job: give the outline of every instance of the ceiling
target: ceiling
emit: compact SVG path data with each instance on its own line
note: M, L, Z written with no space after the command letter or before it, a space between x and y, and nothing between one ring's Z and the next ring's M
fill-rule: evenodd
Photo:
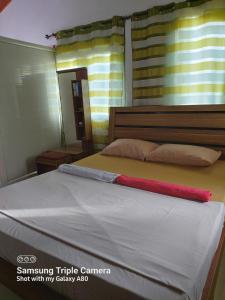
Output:
M156 5L165 4L172 1L166 0L13 0L4 11L0 15L0 36L12 38L42 45L52 46L54 43L54 39L49 40L45 39L45 34L49 34L60 30L80 25L83 25L93 21L105 19L112 17L114 15L128 15L134 12L146 9Z

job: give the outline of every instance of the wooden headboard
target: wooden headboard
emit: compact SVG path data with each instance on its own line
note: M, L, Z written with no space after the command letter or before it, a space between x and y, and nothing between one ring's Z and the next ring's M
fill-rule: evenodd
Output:
M119 138L135 138L154 141L160 143L170 142L171 143L181 143L199 145L210 147L214 149L221 150L223 153L223 158L225 158L225 105L196 105L174 106L162 106L154 105L152 106L130 107L111 107L110 112L109 141Z

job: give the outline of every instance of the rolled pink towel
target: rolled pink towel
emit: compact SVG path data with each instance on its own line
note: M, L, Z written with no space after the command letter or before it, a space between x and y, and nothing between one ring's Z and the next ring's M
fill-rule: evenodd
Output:
M202 189L195 188L188 186L181 185L154 180L145 179L141 178L137 178L124 175L121 175L116 178L115 183L126 186L144 190L152 192L171 196L176 197L204 202L207 202L211 200L212 194L210 191Z

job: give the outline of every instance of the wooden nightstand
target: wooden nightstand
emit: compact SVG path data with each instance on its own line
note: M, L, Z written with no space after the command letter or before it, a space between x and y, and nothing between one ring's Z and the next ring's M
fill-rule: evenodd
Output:
M45 152L36 158L36 165L38 174L42 174L53 170L58 168L59 165L65 163L71 163L81 159L88 156L92 154L90 151L84 151L82 147L81 143L78 144L70 145L69 146L56 149L53 149Z

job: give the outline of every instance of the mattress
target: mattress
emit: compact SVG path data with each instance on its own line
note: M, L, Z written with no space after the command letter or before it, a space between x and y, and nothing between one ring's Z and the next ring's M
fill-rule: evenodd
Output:
M125 158L102 155L99 153L76 162L77 165L100 169L121 174L137 177L141 177L149 179L155 179L178 184L188 185L193 187L211 190L213 195L213 200L223 202L225 203L225 186L224 182L225 174L225 160L219 160L211 166L207 167L193 167L151 162L146 162Z
M174 289L173 284L166 285L152 277L152 274L143 274L143 269L139 270L139 265L143 264L136 255L137 265L133 264L125 255L130 249L123 239L131 236L123 234L132 227L130 222L127 229L124 222L121 231L117 229L117 235L113 237L113 233L105 227L108 221L116 225L115 218L122 214L120 220L126 219L130 207L135 206L135 211L129 216L135 216L133 221L131 217L128 221L133 222L142 221L144 215L147 228L144 232L146 236L151 228L147 212L146 205L150 205L149 200L153 200L157 203L177 203L180 207L183 203L192 209L186 221L190 223L193 210L203 204L193 202L150 193L112 185L114 192L111 191L106 183L96 183L87 179L82 180L73 176L54 171L26 181L1 189L0 194L1 201L0 206L2 212L0 220L0 237L1 243L0 256L12 263L16 264L17 255L24 254L32 254L38 256L37 266L49 267L62 265L79 267L83 266L97 268L110 268L111 272L110 276L91 276L90 281L84 284L69 285L64 283L54 283L50 286L72 299L105 299L110 295L111 299L150 299L161 300L166 299L170 300L199 299L205 282L212 258L217 247L222 229L224 214L223 205L216 202L205 205L213 207L214 213L208 212L202 220L206 222L202 224L203 231L198 233L202 237L205 229L207 236L210 230L210 239L205 252L198 270L195 274L194 283L188 286L188 293L183 286ZM72 224L71 213L75 209L76 217L80 216L80 209L86 212L86 216L81 223L84 228L78 231L85 236L95 236L100 245L95 245L97 250L95 254L91 251L84 251L88 248L76 247L67 240L57 237L53 227L43 230L43 224L50 220L56 227L65 225L62 216L67 220L67 226L74 228ZM124 260L105 256L110 248L115 250L111 255L118 251ZM110 242L107 247L108 250L104 252L105 240ZM144 204L140 211L136 209L144 200ZM144 254L148 253L149 244L146 244ZM102 214L92 212L98 207ZM120 248L116 242L119 236L120 244L124 247ZM82 243L82 236L76 236L78 241ZM135 239L139 238L140 232L136 231ZM158 235L156 231L152 236L157 239ZM169 216L173 210L164 213ZM94 218L95 228L90 218ZM99 221L104 217L106 223ZM97 235L100 229L103 234ZM136 215L139 211L140 218ZM141 248L136 254L141 253ZM200 253L198 248L195 253ZM171 273L166 280L170 279ZM127 261L127 265L122 263Z

